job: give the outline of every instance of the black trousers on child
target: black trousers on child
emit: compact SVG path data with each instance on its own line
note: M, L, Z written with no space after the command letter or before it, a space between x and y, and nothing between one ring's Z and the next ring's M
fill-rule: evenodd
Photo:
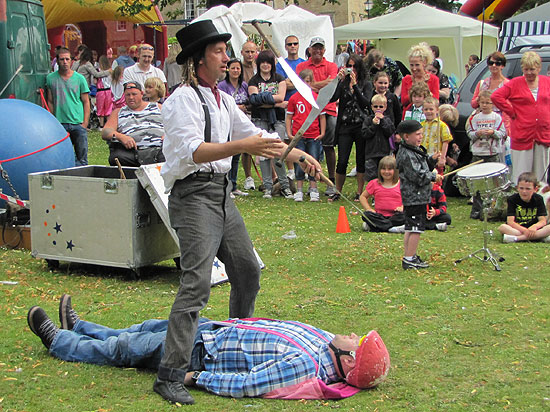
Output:
M445 223L448 225L452 224L451 223L451 215L447 213L442 213L441 215L435 216L431 219L426 219L425 224L425 229L428 230L435 230L436 228L436 224L441 223Z
M373 212L366 211L362 217L363 221L366 222L372 232L387 232L391 227L405 225L405 218L403 212L398 212L391 216L392 217L387 217L381 214Z

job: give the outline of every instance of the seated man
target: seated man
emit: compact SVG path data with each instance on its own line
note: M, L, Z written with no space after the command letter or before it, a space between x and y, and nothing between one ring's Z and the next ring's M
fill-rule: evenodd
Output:
M109 143L110 148L109 165L116 165L115 158L119 159L121 165L126 166L138 167L143 164L159 163L165 161L162 151L162 145L164 137L164 129L160 110L162 104L143 101L143 92L141 83L131 81L124 84L124 94L126 106L114 110L108 119L102 132L102 138Z
M348 336L332 334L323 330L298 322L263 319L235 319L223 322L210 321L201 317L194 342L190 367L183 380L186 385L193 385L218 395L236 397L265 395L274 390L296 385L316 377L326 385L343 380L357 388L371 388L382 382L388 373L390 364L389 354L380 336L374 330L361 339L353 333ZM62 295L59 310L61 329L56 326L41 307L35 306L28 311L28 322L31 330L39 337L52 355L62 360L125 367L139 367L157 370L163 353L168 321L152 319L125 329L115 330L80 319L72 307L70 295Z

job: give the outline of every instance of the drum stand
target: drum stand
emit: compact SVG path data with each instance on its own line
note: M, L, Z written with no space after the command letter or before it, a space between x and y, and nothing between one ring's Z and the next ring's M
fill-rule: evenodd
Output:
M488 229L488 220L487 222L488 210L491 202L490 193L482 194L481 195L483 203L484 225L483 239L484 239L483 247L477 250L462 258L455 261L455 264L459 263L467 259L472 258L476 258L482 261L490 261L494 267L496 271L501 271L501 266L500 268L499 262L503 262L505 259L497 254L496 252L491 251L488 247L488 238L492 235L492 231Z

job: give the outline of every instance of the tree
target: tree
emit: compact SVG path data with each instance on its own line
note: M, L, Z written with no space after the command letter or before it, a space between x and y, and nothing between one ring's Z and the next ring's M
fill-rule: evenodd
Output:
M120 4L120 6L117 10L121 16L133 16L145 10L150 10L152 7L157 6L162 10L167 6L177 3L181 4L181 0L108 0L96 0L96 4L100 4L110 2L114 2ZM224 5L228 7L238 2L238 0L201 0L199 5L204 6L208 9L220 5ZM184 14L184 9L178 9L174 11L167 11L165 16L171 19L176 19ZM323 4L327 3L334 4L339 4L339 0L324 0ZM299 0L285 0L285 4L294 3L292 4L299 5ZM76 2L84 6L89 5L89 3L84 0L73 0ZM301 0L306 2L309 0ZM265 3L268 0L264 0Z
M527 0L519 9L517 13L522 13L536 7L546 3L550 0L543 1L539 0Z

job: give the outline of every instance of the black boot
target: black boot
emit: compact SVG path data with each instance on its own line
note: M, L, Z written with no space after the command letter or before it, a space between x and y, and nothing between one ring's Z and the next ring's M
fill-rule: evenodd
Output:
M178 381L174 381L162 380L157 377L154 383L153 387L154 391L161 395L164 399L173 403L177 403L189 405L194 404L194 400L185 387L183 383Z
M43 344L49 349L55 337L60 330L47 315L45 311L41 307L37 306L34 306L29 310L27 318L29 326L33 333L34 333L41 338Z

